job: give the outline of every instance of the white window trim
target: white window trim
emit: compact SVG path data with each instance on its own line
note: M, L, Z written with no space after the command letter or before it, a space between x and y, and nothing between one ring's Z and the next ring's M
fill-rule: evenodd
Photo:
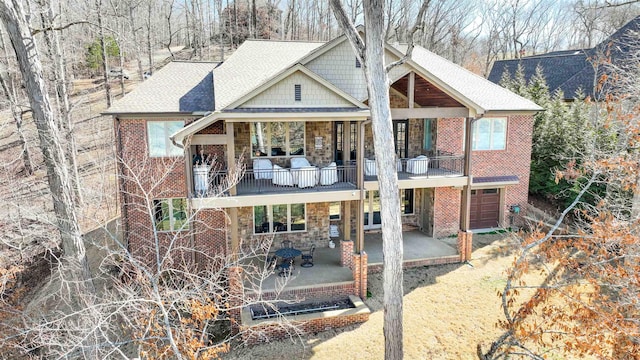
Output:
M275 234L296 233L303 233L308 231L308 224L306 203L302 203L304 206L304 210L305 230L291 230L291 205L296 205L300 203L295 204L287 204L287 231L273 231L273 206L280 205L286 205L284 204L260 205L257 206L267 206L267 215L269 226L270 227L269 232L264 232L256 233L255 214L255 206L252 207L253 219L253 229L254 235L271 235Z
M172 157L179 157L185 155L182 150L180 154L172 155L170 153L170 149L173 147L177 148L169 138L172 134L168 133L167 128L168 124L172 122L180 122L184 128L184 121L180 120L161 121L155 120L148 120L145 125L146 126L147 142L147 150L149 157L153 158ZM155 154L151 154L151 137L149 123L162 123L164 132L163 138L164 142L164 154L160 155Z
M487 117L479 120L473 123L472 127L473 131L472 136L473 136L472 141L472 151L502 151L506 150L507 146L508 132L508 117ZM482 120L491 120L490 126L489 139L489 149L476 149L476 138L478 135L477 129L475 127L479 126L478 123ZM504 148L494 149L493 146L493 138L494 120L504 120Z
M185 225L177 229L175 223L176 221L174 216L173 205L173 200L178 199L185 200L185 206L187 202L185 198L181 198L162 198L154 199L154 230L161 233L172 232L186 231L190 229L188 215L185 207L185 216L187 217L185 220ZM156 210L155 205L155 201L161 202L168 202L169 219L170 229L166 230L162 230L157 227L155 216L155 212Z
M255 136L253 123L251 124L250 131L251 158L276 158L299 157L306 157L306 122L299 121L303 123L303 149L304 153L301 155L293 155L289 154L290 148L290 137L289 122L285 123L286 127L285 142L286 155L272 156L271 153L272 146L271 139L271 122L260 122L263 124L270 124L265 131L265 136L269 139L268 145L267 143L268 152L266 156L255 156L253 148L252 138L254 134Z

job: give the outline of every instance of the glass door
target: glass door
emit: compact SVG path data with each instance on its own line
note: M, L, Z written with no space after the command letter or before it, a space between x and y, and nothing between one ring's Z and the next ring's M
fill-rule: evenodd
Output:
M364 230L373 229L377 229L381 228L380 201L380 196L378 191L368 191L365 196L364 205Z

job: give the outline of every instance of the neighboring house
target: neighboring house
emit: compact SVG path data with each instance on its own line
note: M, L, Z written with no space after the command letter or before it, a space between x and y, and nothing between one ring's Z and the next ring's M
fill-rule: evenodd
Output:
M247 244L274 240L273 248L278 248L282 240L290 240L298 250L317 246L313 268L296 268L298 276L291 281L291 293L309 298L354 295L366 298L366 273L381 267L380 202L365 79L361 65L344 36L325 43L312 42L248 40L223 64L186 62L171 62L107 110L114 118L120 159L129 164L151 161L158 168L173 160L181 163L153 190L159 228L170 237L182 222L184 211L194 212L198 222L191 225L190 245L206 253L229 253ZM418 46L406 63L393 69L389 75L392 113L403 222L405 226L405 262L406 266L465 261L471 254L472 230L510 227L514 218L513 210L527 207L533 116L541 107ZM125 177L121 182L122 211L125 234L131 251L141 256L153 247L150 219L133 183ZM211 194L235 170L231 165L240 159L246 168L238 183L226 190L223 197ZM405 47L386 47L387 62L401 58ZM338 235L336 250L327 248L332 235ZM120 166L120 175L128 175L127 166Z
M522 67L527 82L534 75L538 66L542 68L547 84L551 93L559 90L563 92L564 100L572 101L578 92L597 100L612 91L611 83L601 87L596 86L601 79L601 75L605 73L609 62L619 64L633 56L637 56L637 52L640 47L640 16L638 16L592 49L568 50L530 56L519 59L501 60L495 62L487 79L498 84L506 71L513 78L518 66Z

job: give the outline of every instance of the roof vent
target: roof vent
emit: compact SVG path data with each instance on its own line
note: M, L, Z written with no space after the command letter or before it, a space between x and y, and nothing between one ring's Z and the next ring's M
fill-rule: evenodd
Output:
M295 84L294 87L294 95L295 101L301 101L301 85L299 84Z

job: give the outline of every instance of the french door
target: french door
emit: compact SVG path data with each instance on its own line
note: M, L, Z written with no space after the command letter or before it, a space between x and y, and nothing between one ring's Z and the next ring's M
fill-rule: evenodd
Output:
M381 228L380 203L380 198L379 191L367 191L365 196L364 205L364 230L377 229Z

